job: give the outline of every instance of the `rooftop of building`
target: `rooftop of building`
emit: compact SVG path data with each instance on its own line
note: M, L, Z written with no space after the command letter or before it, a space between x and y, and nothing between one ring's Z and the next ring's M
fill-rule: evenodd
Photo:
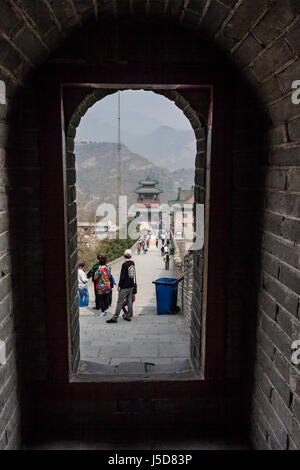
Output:
M148 186L153 186L159 183L157 180L151 179L150 177L146 177L148 178L143 179L138 182L139 185Z
M178 188L177 199L168 201L169 205L178 204L182 205L183 204L187 202L190 199L194 197L194 188L192 185L190 188L186 189L180 187Z
M158 194L163 192L164 191L158 188L152 187L138 187L135 192L139 194Z

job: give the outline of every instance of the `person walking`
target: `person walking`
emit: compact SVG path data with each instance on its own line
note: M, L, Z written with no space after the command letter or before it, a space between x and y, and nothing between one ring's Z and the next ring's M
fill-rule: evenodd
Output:
M168 270L169 270L169 254L167 251L163 259L165 263L165 269Z
M89 302L89 294L87 285L88 283L88 279L86 274L84 270L85 264L86 263L79 263L78 268L78 289L79 307L84 307L88 306Z
M96 307L93 309L102 311L102 316L107 316L107 310L111 304L112 300L112 291L114 283L112 282L114 281L111 273L111 269L106 263L108 262L104 256L99 256L99 266L94 275L94 279L96 284Z
M135 263L131 260L132 254L131 249L124 250L124 261L121 268L120 277L118 285L118 298L115 312L112 318L106 321L106 323L117 323L124 301L125 299L127 303L127 312L125 316L124 315L124 320L131 321L132 313L132 295L136 289L136 285L135 280L136 276Z

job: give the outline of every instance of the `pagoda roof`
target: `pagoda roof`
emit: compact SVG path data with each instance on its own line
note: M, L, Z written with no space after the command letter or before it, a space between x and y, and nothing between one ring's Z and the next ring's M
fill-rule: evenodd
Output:
M135 190L136 193L141 194L158 194L163 192L164 191L158 188L152 187L143 187L141 186Z
M149 177L139 181L138 184L146 186L151 186L155 185L159 183L157 180L151 179L152 178L149 178Z

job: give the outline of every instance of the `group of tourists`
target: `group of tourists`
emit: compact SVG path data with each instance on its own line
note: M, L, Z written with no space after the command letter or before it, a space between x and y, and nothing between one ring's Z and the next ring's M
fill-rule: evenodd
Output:
M137 254L140 254L142 251L145 255L146 254L149 248L150 244L150 236L148 235L143 239L139 240L137 244Z
M97 257L97 261L87 274L85 272L85 267L84 263L80 263L78 267L78 283L79 307L88 306L89 300L89 295L87 286L89 277L93 279L95 299L95 305L94 309L102 312L102 316L107 316L107 309L111 306L112 300L112 293L116 283L111 271L111 268L107 265L107 261L105 257L99 254ZM131 259L132 253L130 249L124 251L124 261L121 268L120 277L117 289L118 291L118 298L115 312L112 318L106 321L109 323L116 323L120 314L121 310L123 310L122 316L124 320L130 321L133 314L133 309L132 305L135 300L135 295L137 292L135 264Z
M170 233L166 232L162 232L161 234L160 232L161 243L162 241L162 245L163 247L166 243L169 247L170 243Z
M107 311L112 303L112 295L116 282L108 265L105 256L99 254L95 264L86 274L84 262L78 265L78 285L79 307L87 307L89 303L88 279L92 279L94 287L95 301L95 307L92 307L103 316L107 316ZM107 323L116 323L122 310L123 312L122 316L124 320L130 321L133 314L133 304L137 291L135 262L132 259L132 253L130 249L124 250L124 260L121 269L119 281L117 286L118 296L115 312L111 319L107 320ZM161 251L166 270L169 270L170 253L169 250L170 240L168 236L163 233L156 237L156 247L157 249L160 237L162 242ZM142 250L146 254L150 244L150 234L148 233L137 243L137 252L139 255Z

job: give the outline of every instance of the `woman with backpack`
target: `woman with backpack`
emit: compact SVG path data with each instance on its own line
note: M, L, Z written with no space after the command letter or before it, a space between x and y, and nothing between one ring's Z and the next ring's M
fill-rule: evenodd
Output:
M103 311L102 316L107 316L107 310L111 304L112 300L112 290L114 285L114 281L112 276L111 269L106 263L107 261L104 256L99 256L99 266L94 275L95 286L96 294L96 305L95 309Z

